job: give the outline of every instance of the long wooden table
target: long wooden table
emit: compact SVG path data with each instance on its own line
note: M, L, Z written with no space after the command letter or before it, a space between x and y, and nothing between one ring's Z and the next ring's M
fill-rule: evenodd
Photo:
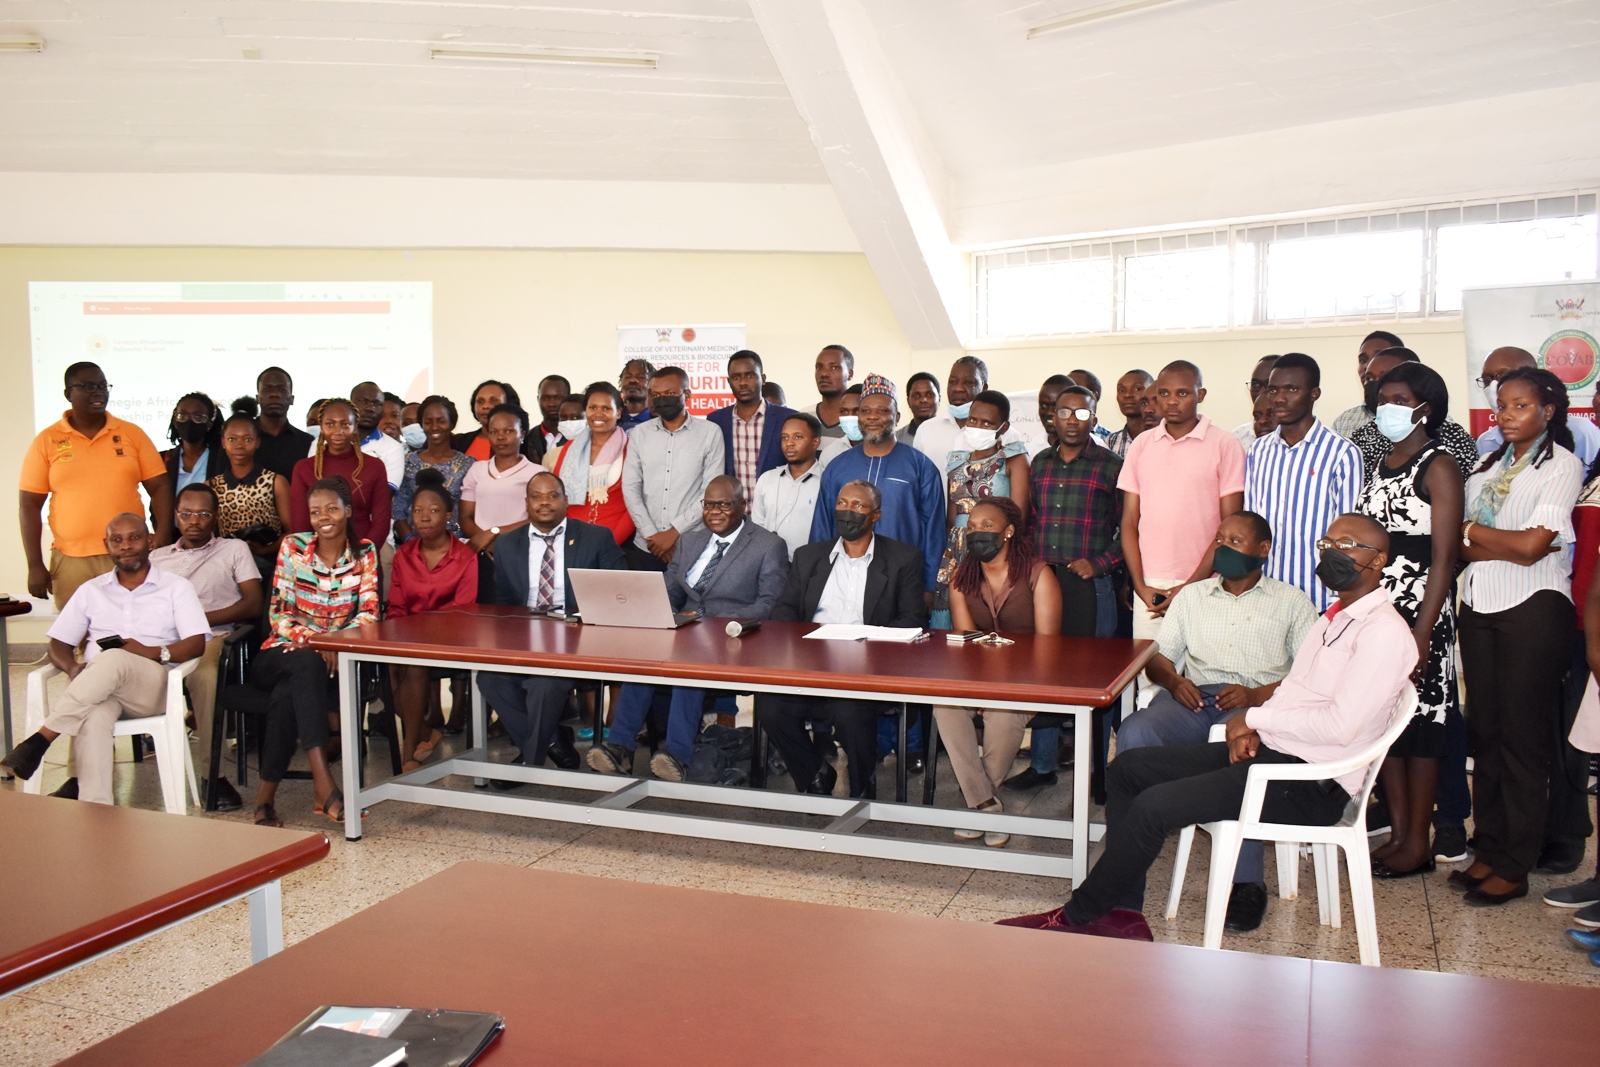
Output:
M949 645L940 634L917 644L805 640L814 624L769 622L747 637L727 637L724 620L710 619L675 630L592 626L532 616L526 609L487 606L401 618L312 638L312 647L339 653L344 737L357 737L358 662L409 663L588 679L811 695L866 694L888 702L949 703L1031 713L1056 712L1072 716L1081 768L1074 776L1071 821L799 794L782 789L742 789L492 763L484 746L363 789L356 761L345 762L346 838L361 838L360 809L388 799L741 842L1070 878L1075 883L1087 875L1089 844L1103 829L1089 824L1090 711L1121 699L1131 711L1132 683L1155 649L1150 641L1019 635L1011 646ZM1071 841L1068 857L857 832L872 823L992 830ZM637 808L649 798L824 816L831 821L818 829ZM602 795L597 799L571 801L446 788L435 784L453 775L514 780ZM486 712L474 683L474 738L486 738Z
M281 877L324 858L330 847L325 835L29 795L6 789L0 795L0 921L0 996L8 995L185 920L244 897L250 898L252 960L257 963L282 949Z
M1590 1062L1600 1038L1600 990L1105 939L611 880L470 861L456 865L65 1061L74 1067L212 1067L242 1063L257 1055L319 1005L395 1006L500 1012L506 1031L477 1063L490 1067L552 1064L615 1065L686 1063L705 1065L923 1064L1064 1064L1263 1065L1576 1064Z

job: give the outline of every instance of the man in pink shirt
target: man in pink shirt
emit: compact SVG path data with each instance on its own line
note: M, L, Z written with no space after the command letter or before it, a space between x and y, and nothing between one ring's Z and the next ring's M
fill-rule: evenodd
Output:
M1147 747L1120 753L1108 768L1105 852L1065 906L1049 912L1005 920L1000 924L1153 941L1142 911L1146 872L1160 853L1169 832L1190 824L1238 818L1250 767L1256 763L1328 762L1362 749L1381 737L1418 657L1409 628L1379 585L1390 541L1383 528L1366 516L1347 514L1336 519L1319 545L1318 576L1339 598L1307 633L1289 674L1267 702L1229 720L1226 743ZM1331 781L1276 781L1269 786L1261 816L1268 822L1330 826L1342 817L1353 792L1359 791L1364 771L1358 770Z
M1140 435L1130 443L1116 486L1126 494L1120 535L1134 594L1133 637L1154 640L1167 605L1181 586L1212 575L1212 549L1220 521L1243 507L1245 452L1234 434L1215 427L1197 408L1206 395L1200 370L1188 361L1176 361L1163 368L1152 388L1163 426Z

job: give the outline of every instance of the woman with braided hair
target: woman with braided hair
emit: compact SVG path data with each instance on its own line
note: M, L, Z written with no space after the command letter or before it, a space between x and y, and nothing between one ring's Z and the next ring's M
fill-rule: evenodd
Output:
M387 540L391 522L392 495L382 463L365 455L357 445L356 413L352 404L341 398L331 398L322 404L320 431L312 456L296 463L291 481L291 532L310 532L312 528L308 503L311 487L323 479L336 476L343 478L350 488L353 512L350 521L350 533L353 538L381 545Z
M1473 906L1494 906L1528 894L1528 875L1538 861L1545 829L1549 767L1575 628L1568 549L1575 539L1571 516L1584 476L1567 423L1566 385L1546 369L1518 368L1499 381L1496 416L1505 443L1488 456L1467 482L1460 556L1468 565L1461 579L1460 645L1469 704L1468 751L1475 757L1474 800L1477 841L1473 864L1448 878Z
M216 403L204 392L192 392L179 399L169 422L168 437L173 446L162 454L175 495L190 484L203 483L227 467L227 460L221 445L222 424Z

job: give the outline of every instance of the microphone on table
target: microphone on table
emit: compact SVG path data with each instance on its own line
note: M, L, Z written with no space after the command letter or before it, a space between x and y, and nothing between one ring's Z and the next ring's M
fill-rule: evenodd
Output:
M725 630L726 634L731 637L737 637L754 632L760 628L762 620L733 620L727 623Z

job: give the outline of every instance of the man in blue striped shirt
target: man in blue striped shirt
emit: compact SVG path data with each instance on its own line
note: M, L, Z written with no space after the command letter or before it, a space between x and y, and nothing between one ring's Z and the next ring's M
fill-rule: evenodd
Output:
M1314 543L1339 515L1354 511L1364 477L1361 456L1356 446L1321 423L1314 415L1315 402L1320 398L1320 367L1310 356L1291 352L1281 357L1271 370L1267 392L1278 430L1254 442L1246 463L1244 508L1265 516L1273 531L1273 546L1266 567L1267 575L1303 590L1321 612L1331 604L1335 595L1314 576L1318 558Z

